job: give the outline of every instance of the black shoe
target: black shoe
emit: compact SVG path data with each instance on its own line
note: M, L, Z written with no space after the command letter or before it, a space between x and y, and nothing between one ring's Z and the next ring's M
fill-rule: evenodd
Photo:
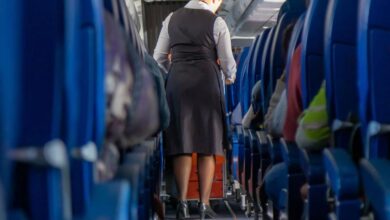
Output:
M204 203L200 203L199 206L200 219L204 219L209 218L213 219L217 217L217 215L212 209L210 206L211 205L207 205Z
M189 209L186 201L179 201L179 203L177 207L176 215L176 219L186 219L190 218L189 211Z

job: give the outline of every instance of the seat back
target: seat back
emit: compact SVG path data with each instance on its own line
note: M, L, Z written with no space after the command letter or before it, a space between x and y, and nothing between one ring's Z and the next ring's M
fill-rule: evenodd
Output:
M354 0L349 1L333 0L329 0L328 8L325 25L325 37L324 42L325 48L324 55L327 101L329 118L331 123L336 120L345 122L353 120L356 121L358 112L357 79L357 71L356 67L357 53L356 47L358 2ZM335 131L335 146L348 147L351 131L351 129L340 129Z
M100 149L103 143L105 132L105 105L104 82L104 37L102 7L102 3L98 0L79 1L75 0L70 0L66 2L65 18L66 26L66 59L67 65L65 77L65 87L66 94L64 120L65 125L64 134L64 140L71 151L78 150L92 143ZM73 211L74 216L79 217L83 216L89 203L93 184L93 164L80 158L71 158L72 197Z
M21 110L16 116L20 119L14 149L19 149L28 146L36 146L35 149L41 149L47 142L62 137L61 119L63 118L63 99L64 95L63 84L65 69L65 48L64 35L65 31L64 20L65 7L63 1L51 0L41 1L38 8L35 1L25 1L19 0L14 2L22 13L20 14L22 33L17 43L22 47L23 54L17 57L21 75L19 83L20 87L19 93L22 98L20 105ZM31 219L63 219L60 172L56 169L43 166L37 166L14 164L13 190L11 195L13 208L24 210Z
M390 1L373 0L369 1L365 0L360 2L359 8L358 37L358 77L360 112L362 126L366 128L367 132L371 134L371 138L366 140L368 144L365 147L365 153L367 158L385 157L389 158L389 137L386 128L383 132L381 125L390 124L390 115L388 114L390 107L390 101L388 97L390 90L387 82L390 80L389 76L390 64L390 53L389 49L390 45L390 19L388 11L390 10Z
M245 114L248 110L250 105L251 95L251 88L252 90L251 83L251 75L254 71L253 70L254 63L255 49L260 38L260 35L256 37L256 38L252 45L251 45L249 53L245 61L245 66L242 72L240 80L240 85L241 91L240 96L241 106L243 114Z
M261 81L261 76L262 64L264 52L265 47L268 36L270 33L270 29L267 29L262 32L258 43L256 46L253 58L253 72L250 77L251 77L250 81L253 83L251 87L252 88L260 79ZM255 106L254 107L255 111L263 110L262 109L262 102L260 98L260 102Z
M261 74L261 80L262 84L261 89L261 95L262 107L263 111L261 112L267 112L268 107L270 103L266 100L269 100L271 94L269 94L270 71L270 64L269 66L271 55L271 51L273 38L275 30L274 26L273 28L271 28L266 41L265 44L262 57Z
M21 67L20 59L22 50L20 42L21 34L21 19L22 11L18 1L10 1L12 2L0 1L0 29L4 31L0 35L0 62L0 180L3 184L4 190L3 198L0 199L6 199L7 197L6 193L11 191L10 176L10 164L6 157L6 151L16 144L19 105L20 100L19 93L20 87L19 89L21 71L20 67Z
M259 41L255 49L255 53L254 51L255 56L253 56L253 62L254 66L253 69L254 73L252 75L252 82L254 82L254 85L257 81L261 80L261 72L263 56L264 53L263 53L268 36L270 32L270 28L266 29L261 33Z
M292 33L290 42L287 54L286 66L285 69L287 70L286 73L286 82L288 82L289 74L289 70L290 70L292 58L295 50L300 43L305 19L306 13L302 13L295 25Z
M232 111L235 109L240 102L241 94L241 86L238 80L241 79L241 75L242 75L245 68L245 63L247 56L248 58L250 48L249 47L245 47L242 51L238 58L237 63L237 73L236 80L237 82L232 85L229 86L229 89L230 87L232 91L231 94L232 94L231 98L230 102L231 100Z
M232 112L236 108L240 101L240 91L241 93L240 84L238 80L242 78L241 77L243 71L246 58L248 56L250 47L244 47L242 51L238 57L237 62L237 64L236 83L227 87L228 93L227 105L229 106L228 112Z
M285 13L281 15L275 28L275 32L273 38L271 49L271 56L269 66L270 64L270 77L269 94L272 94L277 81L282 74L285 68L285 63L286 59L285 58L286 54L283 54L283 44L284 32L288 25L295 23L296 21L305 10L305 4L303 0L289 0L284 4L287 4L288 9Z
M323 60L324 48L324 30L325 18L328 0L312 0L307 11L306 16L302 37L302 54L301 67L302 93L303 109L307 108L310 102L317 93L324 78L324 64Z

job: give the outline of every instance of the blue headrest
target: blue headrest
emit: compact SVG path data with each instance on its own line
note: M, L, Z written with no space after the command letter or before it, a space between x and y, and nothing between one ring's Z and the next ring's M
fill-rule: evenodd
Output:
M362 1L359 8L358 33L358 82L360 105L360 114L363 128L367 128L368 121L376 121L383 124L390 124L390 119L388 112L390 108L390 102L388 95L390 91L388 86L390 65L389 59L390 35L390 16L388 12L390 9L390 5L388 1L374 0L369 1ZM388 142L379 136L373 140L371 148L366 150L366 157L369 149L371 157L387 155L388 149Z
M324 54L326 85L328 112L331 121L335 118L343 121L347 120L349 116L357 116L358 111L357 106L358 101L357 94L357 71L356 66L357 52L356 48L357 22L358 2L355 0L329 0L329 4L325 26L325 49Z
M324 44L324 29L325 17L327 6L328 0L312 0L308 9L304 26L302 37L302 60L301 69L302 89L302 93L303 109L307 108L309 104L312 99L317 93L324 78L324 66L323 62Z
M270 104L265 100L268 100L268 97L270 97L269 91L270 73L270 64L269 66L271 55L271 50L273 38L275 30L275 28L273 27L268 35L267 40L266 40L263 52L261 70L261 79L262 83L261 92L261 101L263 102L262 106L263 108L263 112L266 112L268 108L268 104Z
M306 13L302 13L302 14L297 21L294 27L294 29L292 33L288 50L287 54L286 63L286 82L288 82L289 72L291 64L291 61L295 50L300 43L305 19Z
M304 0L287 0L288 6L289 13L290 12L294 12L301 13L305 11L306 9L306 1Z
M306 10L306 4L305 0L288 0L284 2L280 8L277 20L279 24L279 22L283 15L287 13L300 14Z
M288 2L284 2L280 8L278 15L277 21L279 22L279 21L283 14L284 14L289 10L289 6Z

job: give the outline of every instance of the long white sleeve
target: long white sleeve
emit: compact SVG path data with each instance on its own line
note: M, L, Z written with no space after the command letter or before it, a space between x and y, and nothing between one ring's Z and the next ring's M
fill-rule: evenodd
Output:
M172 15L172 13L167 16L167 17L164 21L154 52L153 57L157 62L167 70L169 70L170 64L170 60L169 62L168 56L170 48L170 42L168 30L169 23Z
M217 47L218 58L220 59L221 65L222 70L226 78L231 80L235 79L237 70L236 67L236 63L232 52L231 39L229 30L225 21L220 17L218 17L215 22L214 27L214 36Z

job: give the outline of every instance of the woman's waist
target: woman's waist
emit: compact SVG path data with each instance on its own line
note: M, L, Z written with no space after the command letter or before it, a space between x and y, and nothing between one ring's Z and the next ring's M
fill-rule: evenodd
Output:
M179 45L181 46L176 46L172 48L172 61L173 63L177 62L196 61L207 60L215 62L217 61L217 54L215 50L202 46L195 46Z

